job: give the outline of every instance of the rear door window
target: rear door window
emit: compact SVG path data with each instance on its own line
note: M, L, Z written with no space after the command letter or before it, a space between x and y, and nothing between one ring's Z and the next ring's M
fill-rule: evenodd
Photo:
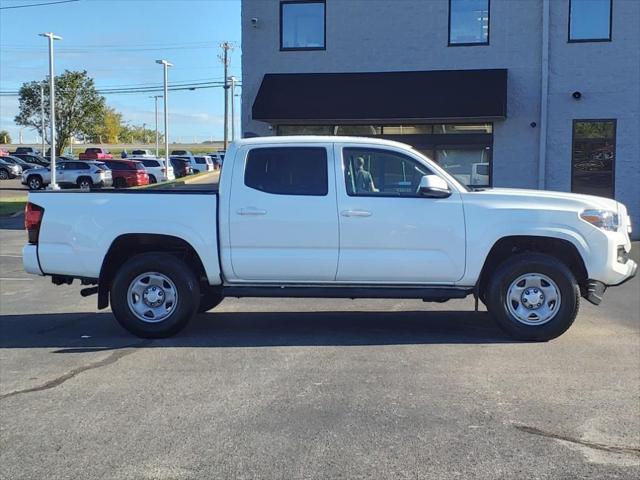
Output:
M327 153L326 149L321 147L269 147L252 149L248 154L244 178L245 186L268 193L283 195L301 195L324 196L328 194L328 176Z

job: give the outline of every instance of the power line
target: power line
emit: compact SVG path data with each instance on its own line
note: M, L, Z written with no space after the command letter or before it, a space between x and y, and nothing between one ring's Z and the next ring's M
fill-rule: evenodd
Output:
M61 0L57 1L49 2L33 4L20 5L5 7L0 7L0 10L11 9L34 7L60 4L76 2L81 1L79 0Z

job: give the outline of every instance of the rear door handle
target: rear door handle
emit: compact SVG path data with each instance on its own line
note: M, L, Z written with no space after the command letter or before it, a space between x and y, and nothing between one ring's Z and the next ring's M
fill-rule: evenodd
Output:
M341 213L342 216L349 217L368 217L372 216L372 213L368 211L364 210L343 210Z
M246 207L238 210L237 209L237 214L240 215L254 215L252 216L266 215L267 211L263 209L261 209L254 207Z

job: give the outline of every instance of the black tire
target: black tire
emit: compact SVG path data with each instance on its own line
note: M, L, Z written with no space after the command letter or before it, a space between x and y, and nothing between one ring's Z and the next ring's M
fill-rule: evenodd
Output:
M153 184L157 183L156 177L153 175L149 175L149 184Z
M523 253L510 258L500 265L491 278L486 292L487 306L489 311L500 327L511 336L519 340L532 341L548 341L561 335L572 325L579 311L580 297L579 287L574 275L568 267L556 258L548 255L533 253ZM527 324L519 320L510 310L507 299L510 286L522 276L528 274L541 274L547 277L555 283L560 295L560 301L555 307L553 316L545 323L534 325Z
M38 190L42 188L43 186L42 178L38 175L30 175L27 179L27 184L30 190Z
M193 271L182 261L173 255L157 252L136 255L125 262L118 271L113 281L110 292L112 309L117 320L126 330L139 337L146 338L160 338L169 337L181 331L195 314L200 300L200 291L197 279ZM177 292L177 297L175 305L171 313L164 319L154 323L142 320L137 316L129 305L129 288L136 278L148 272L152 272L161 274L170 280L174 285Z
M113 183L114 188L126 188L126 182L123 178L119 177L114 180Z
M87 177L82 177L78 178L77 183L78 188L83 189L89 189L93 188L93 183L91 179Z
M6 180L10 178L10 176L7 170L3 169L0 169L0 180Z
M199 306L198 307L198 313L204 313L211 310L221 303L223 299L222 296L212 291L202 291L201 293Z

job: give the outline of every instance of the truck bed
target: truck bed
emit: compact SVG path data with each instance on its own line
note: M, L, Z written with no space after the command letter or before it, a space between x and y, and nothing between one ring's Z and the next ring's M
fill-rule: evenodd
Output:
M41 274L54 274L93 279L99 277L103 261L112 244L123 235L136 234L172 236L187 242L194 248L202 260L207 278L212 285L220 284L220 274L217 237L217 218L218 198L216 190L199 186L199 189L152 189L104 190L87 192L73 191L42 191L29 193L29 201L44 208L44 215L37 248L37 259Z

